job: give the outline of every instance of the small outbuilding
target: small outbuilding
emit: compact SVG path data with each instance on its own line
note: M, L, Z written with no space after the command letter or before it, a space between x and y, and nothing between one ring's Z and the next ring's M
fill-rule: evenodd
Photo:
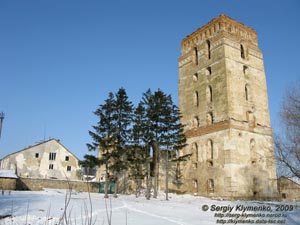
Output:
M10 170L0 170L0 190L16 190L16 182L18 177L16 175L14 171Z

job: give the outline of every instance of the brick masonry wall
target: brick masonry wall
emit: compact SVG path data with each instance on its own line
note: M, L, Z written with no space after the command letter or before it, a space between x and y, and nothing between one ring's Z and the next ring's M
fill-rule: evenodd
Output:
M71 188L73 190L87 192L87 191L92 192L99 192L100 184L95 182L89 182L89 183L82 181L77 181L59 180L41 179L23 178L19 178L17 181L17 190L24 190L39 191L45 189L43 188L64 189L69 189Z

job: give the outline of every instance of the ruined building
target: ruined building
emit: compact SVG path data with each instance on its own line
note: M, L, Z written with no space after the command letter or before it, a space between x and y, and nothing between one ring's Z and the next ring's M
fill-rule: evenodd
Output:
M77 172L82 170L79 164L79 159L56 139L49 139L49 140L41 142L29 147L19 151L10 154L6 156L2 159L0 159L0 169L16 171L14 172L20 177L40 179L63 179L76 180L80 179Z
M270 121L267 90L262 53L258 46L257 35L256 31L224 15L220 15L182 40L181 47L181 54L179 60L179 105L182 115L182 123L186 125L187 147L181 151L181 156L186 155L188 159L181 168L183 180L181 190L203 196L238 199L268 199L277 198L277 185L272 132Z

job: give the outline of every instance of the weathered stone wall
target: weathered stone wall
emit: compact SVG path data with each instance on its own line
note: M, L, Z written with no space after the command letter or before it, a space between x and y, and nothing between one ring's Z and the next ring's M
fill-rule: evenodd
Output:
M62 189L70 189L78 191L88 192L99 192L100 184L95 182L91 182L77 181L59 180L41 179L23 178L19 178L17 181L17 190L24 190L39 191L45 189L43 188Z
M16 179L12 178L0 178L0 190L16 190Z

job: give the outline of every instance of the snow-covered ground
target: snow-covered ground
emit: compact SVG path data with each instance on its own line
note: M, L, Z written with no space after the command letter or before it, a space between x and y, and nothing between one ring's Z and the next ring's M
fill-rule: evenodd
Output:
M136 198L134 195L120 195L116 198L104 199L104 194L90 193L91 203L89 202L89 193L72 193L70 198L66 197L66 190L60 190L48 189L48 190L37 192L13 191L9 194L7 190L4 195L0 195L0 225L9 224L25 225L26 224L46 224L53 225L59 223L60 218L70 220L68 224L77 224L75 225L89 224L88 219L92 220L92 224L103 225L109 224L116 225L170 225L179 224L192 225L203 224L207 225L216 224L258 224L278 224L295 225L300 224L300 202L296 203L268 202L222 201L188 195L175 195L171 194L169 201L164 200L165 196L162 194L156 199L147 200L143 197ZM67 208L64 204L70 200ZM66 208L66 216L62 217L64 212ZM13 215L10 217L2 218L7 215ZM62 222L59 224L66 224Z

